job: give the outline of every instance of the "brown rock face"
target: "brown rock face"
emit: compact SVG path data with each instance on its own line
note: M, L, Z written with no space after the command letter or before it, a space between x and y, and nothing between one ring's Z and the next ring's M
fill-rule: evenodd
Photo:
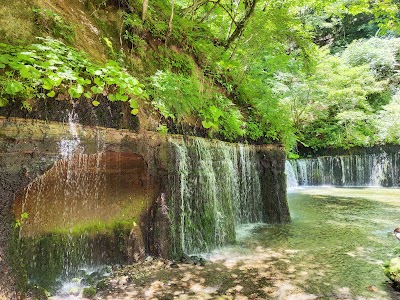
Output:
M242 222L284 222L289 221L284 170L285 154L278 146L248 146L201 139L175 136L163 136L153 133L133 133L129 131L34 120L0 118L0 272L0 295L9 298L15 286L4 282L24 282L26 273L30 279L34 274L48 273L48 278L41 278L38 282L44 285L50 284L60 272L70 273L83 264L126 263L137 261L146 254L168 257L196 250L204 251L233 241L235 237L235 224ZM9 274L11 264L14 272Z

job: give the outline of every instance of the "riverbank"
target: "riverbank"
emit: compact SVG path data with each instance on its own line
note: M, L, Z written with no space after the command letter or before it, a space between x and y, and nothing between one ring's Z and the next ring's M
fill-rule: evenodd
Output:
M122 300L127 299L236 299L240 300L249 299L301 299L306 300L317 299L317 296L305 293L302 289L292 284L290 279L295 279L295 274L290 275L291 269L289 262L287 268L287 272L282 273L276 265L281 263L280 258L291 253L278 253L268 249L258 248L254 255L245 255L233 260L216 255L203 265L191 262L187 263L176 263L160 259L151 259L137 265L126 266L115 272L113 276L105 280L103 288L97 293L95 299L118 299Z

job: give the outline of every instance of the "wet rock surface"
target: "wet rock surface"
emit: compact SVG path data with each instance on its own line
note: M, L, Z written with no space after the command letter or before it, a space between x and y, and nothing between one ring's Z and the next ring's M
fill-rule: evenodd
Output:
M82 125L76 122L80 119L71 112L67 123L47 122L35 120L0 117L0 298L15 290L13 280L18 285L17 290L24 290L29 280L49 290L53 280L57 279L64 270L73 270L83 265L129 263L141 259L144 253L162 257L178 256L183 252L196 252L205 251L234 242L235 223L262 222L286 222L290 218L285 194L284 153L282 147L271 145L248 146L179 136L164 136L150 132L133 133L129 131ZM170 274L179 280L180 264L209 269L200 258L183 257L181 261L169 264L168 268L177 271ZM86 242L93 232L110 233L102 245ZM40 261L27 243L28 239L39 241L36 253L40 254ZM115 224L125 226L130 237L124 240ZM168 290L167 296L177 292L166 285L159 289ZM9 274L10 269L18 270L22 274ZM52 253L58 253L56 260L50 260ZM184 160L179 155L184 153L188 154ZM107 259L117 257L120 253L120 260ZM108 220L106 225L97 220ZM58 245L50 240L59 239ZM190 164L192 169L181 166ZM195 174L191 178L183 174ZM214 174L228 174L219 177ZM15 260L6 254L14 255ZM13 235L12 227L17 229ZM213 280L209 285L214 288ZM50 269L47 262L53 264Z

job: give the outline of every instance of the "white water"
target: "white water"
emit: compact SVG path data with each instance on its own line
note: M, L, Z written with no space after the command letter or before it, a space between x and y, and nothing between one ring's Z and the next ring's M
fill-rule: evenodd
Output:
M235 240L235 229L237 224L259 222L266 221L264 205L262 199L261 176L261 167L254 146L232 144L195 138L184 140L170 140L176 154L176 176L169 180L175 183L171 190L173 200L172 217L176 222L178 239L175 244L180 246L180 250L186 253L207 251Z
M80 153L84 150L83 149L80 145L81 142L79 137L77 125L79 121L78 115L72 110L70 113L68 110L68 127L70 135L70 137L67 137L63 139L59 142L59 148L60 154L62 158L66 159L70 156L76 153Z
M304 186L320 186L324 185L339 186L362 186L377 187L381 186L390 187L396 187L400 186L400 171L398 167L400 160L400 152L379 152L381 153L341 156L329 156L306 159L290 160L286 165L286 171L289 188L297 185Z

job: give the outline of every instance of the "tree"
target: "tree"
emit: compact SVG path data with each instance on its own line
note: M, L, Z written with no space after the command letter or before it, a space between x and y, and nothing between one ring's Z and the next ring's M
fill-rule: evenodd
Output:
M146 20L148 7L149 0L143 0L142 18L143 23Z
M173 26L174 11L175 7L175 1L173 0L171 0L171 12L169 22L168 29L169 27L168 32L165 41L165 46L167 46L168 42L168 40L172 32Z

